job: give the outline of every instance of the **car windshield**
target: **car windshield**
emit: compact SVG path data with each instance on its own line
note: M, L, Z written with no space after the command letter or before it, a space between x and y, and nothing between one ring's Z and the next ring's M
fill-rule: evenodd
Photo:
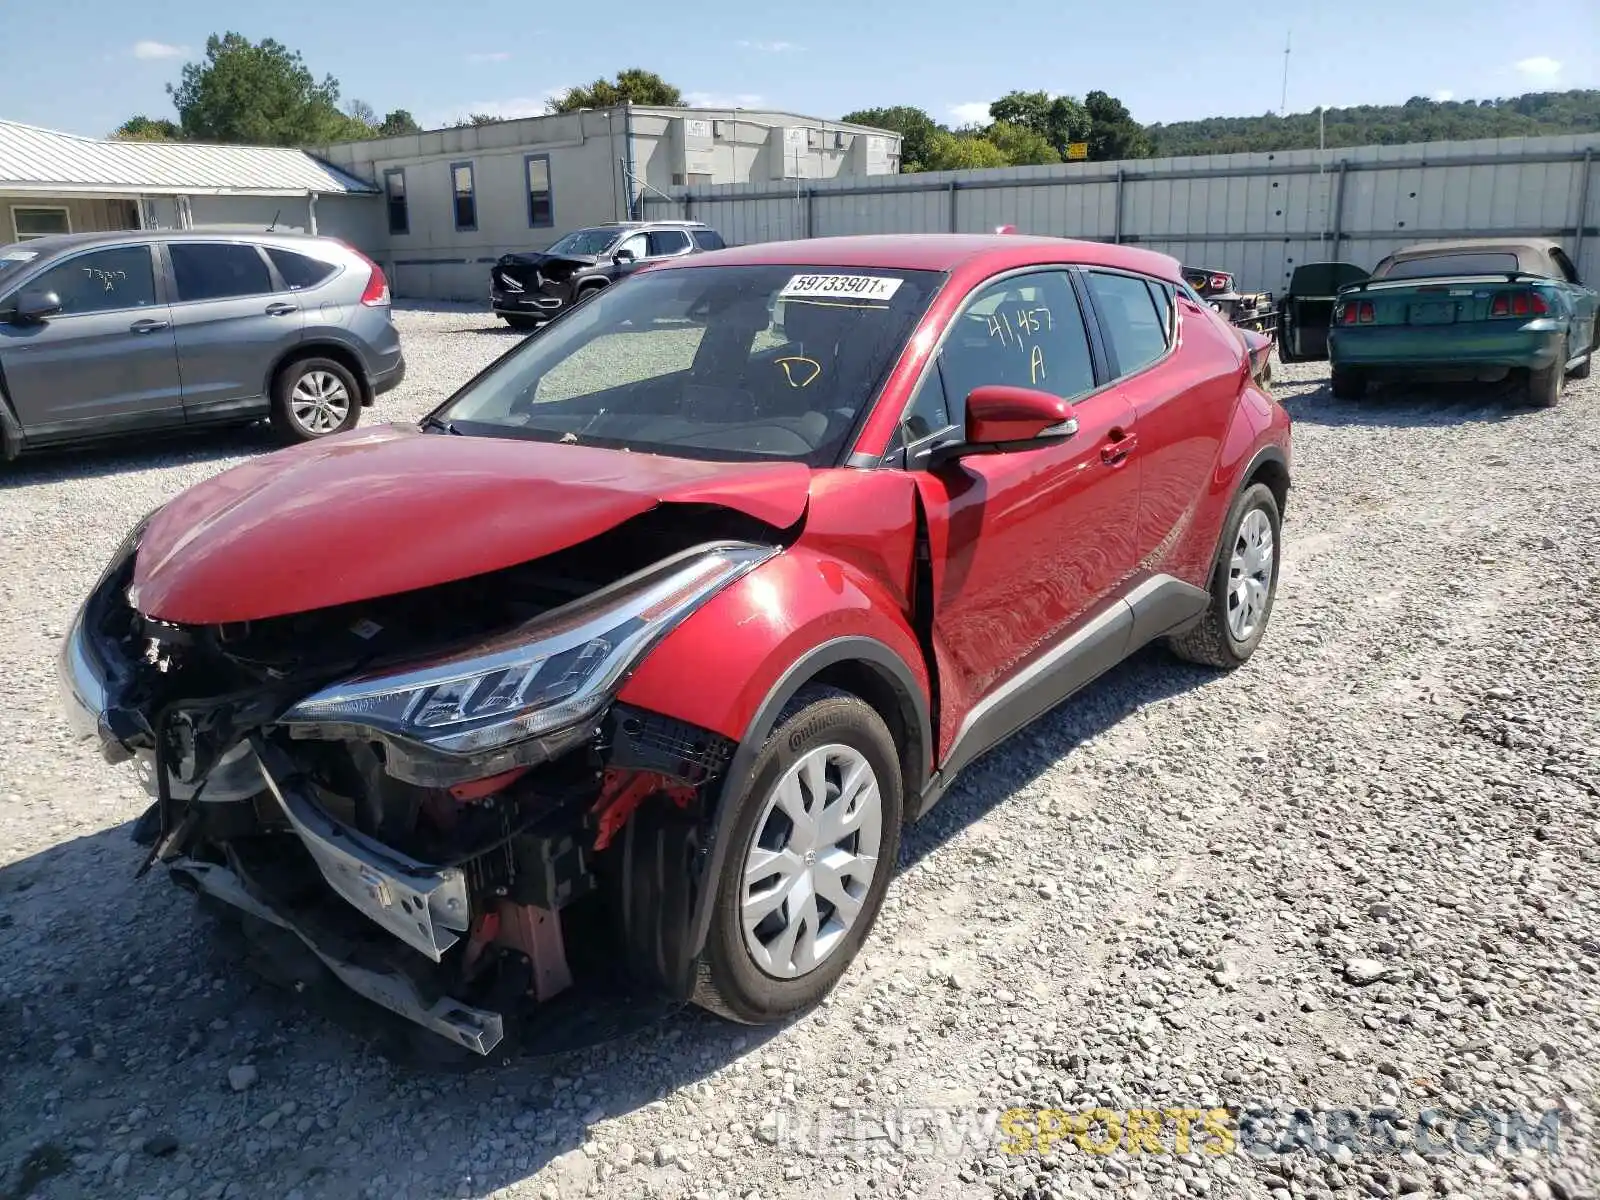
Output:
M832 465L946 276L938 272L777 266L722 266L647 270L569 311L523 343L449 401L435 416L458 432L584 444L700 459L798 461L814 466Z
M558 240L546 252L551 254L582 255L598 256L604 253L620 236L619 230L578 230Z
M13 276L18 274L30 263L38 257L38 252L29 249L22 243L0 245L0 287L4 285Z
M1398 279L1497 274L1503 274L1517 271L1519 266L1516 254L1509 252L1478 252L1470 253L1432 255L1392 262L1375 270L1373 278Z

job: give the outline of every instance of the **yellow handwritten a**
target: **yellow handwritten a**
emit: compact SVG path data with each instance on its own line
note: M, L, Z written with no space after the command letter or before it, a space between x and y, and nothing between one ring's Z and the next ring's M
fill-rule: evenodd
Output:
M1046 375L1042 347L1036 343L1032 348L1030 356L1030 379L1033 384L1039 383Z

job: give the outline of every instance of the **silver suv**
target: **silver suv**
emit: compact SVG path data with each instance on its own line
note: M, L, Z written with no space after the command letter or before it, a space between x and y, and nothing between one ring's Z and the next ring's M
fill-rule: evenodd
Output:
M379 266L343 242L324 237L189 230L66 234L0 246L0 459L41 447L87 442L130 432L252 422L266 415L283 440L306 441L353 428L363 407L400 382L406 365L391 317L389 286Z

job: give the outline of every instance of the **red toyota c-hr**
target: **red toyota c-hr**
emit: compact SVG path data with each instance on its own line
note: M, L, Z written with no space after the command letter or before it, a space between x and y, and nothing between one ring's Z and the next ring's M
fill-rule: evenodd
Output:
M296 947L359 993L473 1051L488 1053L588 971L596 945L645 985L745 1022L771 1022L817 1001L847 967L878 914L905 824L924 815L971 760L1155 638L1189 659L1227 670L1252 656L1271 614L1290 461L1288 416L1253 381L1252 347L1189 290L1174 259L1137 249L1046 238L950 235L825 239L728 249L649 269L563 315L476 376L419 425L368 428L256 459L184 492L133 530L75 620L62 652L63 690L76 723L114 761L137 759L156 801L135 830L148 855L213 906Z

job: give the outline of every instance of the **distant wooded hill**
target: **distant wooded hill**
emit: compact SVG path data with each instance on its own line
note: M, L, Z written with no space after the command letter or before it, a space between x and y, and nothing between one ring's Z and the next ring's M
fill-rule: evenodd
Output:
M1331 147L1523 136L1541 136L1600 132L1600 90L1573 90L1562 92L1531 93L1507 99L1440 101L1417 97L1401 105L1328 108L1325 115L1326 144ZM1317 112L1237 118L1220 117L1145 126L1157 156L1173 156L1315 148L1320 144Z

